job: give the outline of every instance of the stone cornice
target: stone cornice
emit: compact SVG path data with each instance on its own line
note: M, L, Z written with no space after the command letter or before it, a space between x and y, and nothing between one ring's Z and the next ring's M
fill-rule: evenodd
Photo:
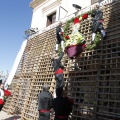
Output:
M46 1L47 0L34 0L30 3L30 7L34 8L33 9L37 7L39 5Z
M57 6L61 3L62 0L56 0L56 1L52 3L46 7L43 8L42 11L44 13Z

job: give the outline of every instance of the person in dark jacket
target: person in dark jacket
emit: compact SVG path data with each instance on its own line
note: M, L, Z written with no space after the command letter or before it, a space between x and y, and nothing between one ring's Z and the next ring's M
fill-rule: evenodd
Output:
M96 34L98 31L101 32L103 39L106 38L106 33L103 26L104 19L103 18L103 12L99 9L99 5L95 5L95 7L93 11L91 17L92 15L93 20L92 18L92 45L94 42Z
M56 43L56 47L55 51L58 52L58 45L61 44L62 51L64 52L64 36L63 38L64 31L62 27L62 22L59 22L59 24L56 28L56 36L57 40Z
M58 97L54 98L53 103L53 108L55 112L55 115L54 120L68 120L68 117L71 111L72 111L71 107L72 109L71 104L72 103L70 103L68 98L63 96L63 88L57 88L56 91L56 96Z
M39 92L38 99L38 104L39 118L38 120L50 120L50 109L51 109L53 105L52 106L53 102L53 99L52 94L48 91L49 89L48 85L44 85L43 88L43 90L40 94Z
M52 60L52 65L54 69L56 82L56 88L63 87L64 87L64 78L63 71L63 67L61 63L62 57L63 59L64 52L61 52L60 56L58 57L54 57L53 55Z

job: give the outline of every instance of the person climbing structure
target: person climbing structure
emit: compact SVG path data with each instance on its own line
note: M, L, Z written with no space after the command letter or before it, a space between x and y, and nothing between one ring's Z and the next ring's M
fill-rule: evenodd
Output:
M64 52L64 36L63 38L64 31L62 27L62 22L59 22L59 24L56 28L56 36L57 40L56 43L56 47L55 51L58 52L58 45L61 44L62 52Z
M104 22L103 16L103 12L99 9L99 5L95 5L94 9L91 15L93 17L92 22L92 39L91 44L93 44L95 39L96 34L98 31L101 32L103 39L107 38L106 37L106 33L103 26L103 20Z
M61 63L62 57L63 59L64 52L61 52L60 56L58 58L58 54L57 56L52 56L52 60L51 58L52 61L52 65L54 69L56 82L56 88L62 87L63 89L64 85L64 78L63 71L63 67Z
M73 102L71 98L70 100L67 96L64 96L63 89L64 88L58 88L57 87L56 92L57 97L53 99L53 108L55 112L55 115L54 120L68 120L68 117L72 111Z

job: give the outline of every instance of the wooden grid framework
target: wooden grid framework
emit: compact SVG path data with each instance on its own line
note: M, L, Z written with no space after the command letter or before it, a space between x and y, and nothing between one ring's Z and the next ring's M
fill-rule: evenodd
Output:
M78 70L70 69L71 65L71 62L65 54L63 61L65 66L64 74L65 80L68 84L68 92L70 96L74 99L75 103L72 115L72 120L120 120L120 25L119 21L120 11L120 2L115 2L117 3L110 4L103 7L104 16L105 20L104 25L106 29L108 38L105 40L101 41L100 45L94 50L84 52L80 55L78 59L72 62L72 63L76 62L79 68ZM27 46L24 52L22 59L22 66L19 80L10 104L9 103L9 107L8 112L12 113L14 108L15 108L14 103L19 109L21 106L21 120L38 120L37 102L37 98L38 94L41 90L41 86L45 83L49 84L51 93L53 94L55 85L55 79L51 63L50 56L50 52L54 54L55 40L56 42L55 33L55 28L52 29L37 36L27 41ZM90 28L91 24L91 20L85 20L81 22L80 32L85 36L88 44L91 39L91 30ZM69 35L72 30L72 26L68 31Z

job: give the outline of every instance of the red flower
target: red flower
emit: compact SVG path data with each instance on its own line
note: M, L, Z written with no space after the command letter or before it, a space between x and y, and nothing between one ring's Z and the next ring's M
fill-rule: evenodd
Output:
M80 23L80 22L79 18L75 17L77 18L74 18L74 24Z
M4 90L4 96L11 96L11 92L7 90Z
M87 19L88 18L88 14L86 13L87 14L83 14L82 19Z
M4 103L4 102L1 98L0 100L0 105L3 105Z
M70 37L69 36L65 36L66 39L70 39Z

